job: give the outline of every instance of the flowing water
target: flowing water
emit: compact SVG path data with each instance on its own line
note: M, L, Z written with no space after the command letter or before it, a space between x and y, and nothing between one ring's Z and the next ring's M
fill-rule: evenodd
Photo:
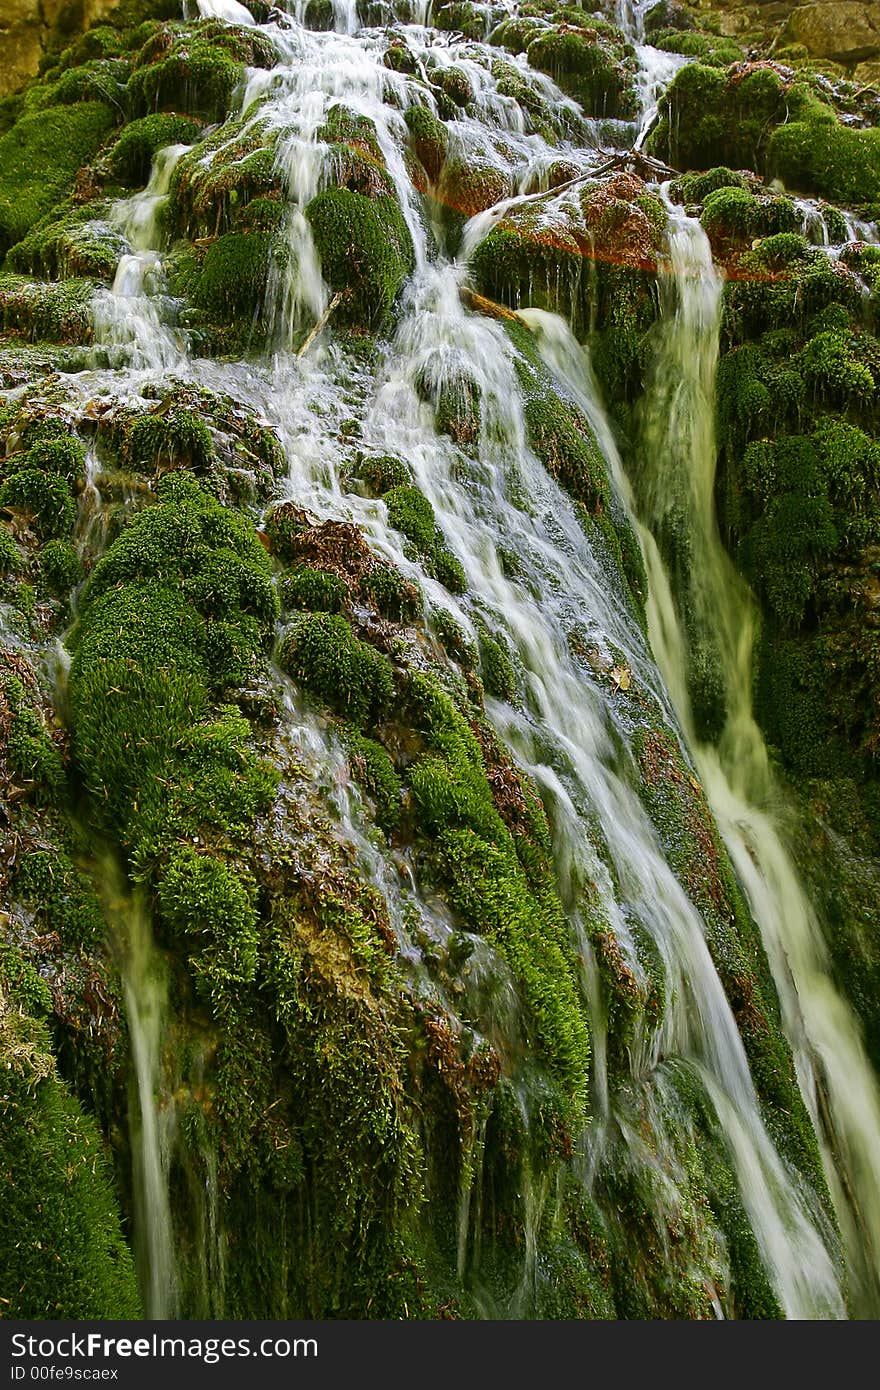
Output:
M698 627L711 636L721 659L727 717L717 745L706 745L696 734L686 692L685 648L670 587L657 573L655 548L649 622L653 650L673 695L711 805L762 933L782 1006L785 1028L793 1050L799 1082L819 1134L826 1134L826 1173L837 1194L854 1277L869 1308L880 1291L880 1092L851 1010L834 987L820 927L785 842L778 815L780 807L764 739L752 713L751 678L756 622L755 603L721 544L714 505L715 458L713 381L720 316L720 287L705 234L698 223L671 207L670 274L665 335L645 404L646 462L652 462L641 515L653 529L661 526L664 509L683 507L699 582ZM840 1190L841 1174L848 1200Z
M663 1148L666 1066L676 1061L699 1076L716 1112L765 1267L787 1317L844 1317L845 1306L833 1239L810 1193L779 1156L766 1127L736 1023L707 946L705 925L671 868L638 793L628 709L609 673L624 670L671 731L682 731L765 939L803 1092L819 1132L828 1111L827 1162L846 1236L880 1245L880 1115L875 1084L848 1009L830 984L820 932L776 822L766 749L750 711L749 678L754 622L752 599L723 552L714 517L713 394L722 288L700 228L670 206L670 266L664 285L664 321L643 415L657 474L631 492L587 362L565 323L550 314L522 312L564 392L585 411L605 456L620 503L637 513L650 582L649 644L570 502L528 447L514 344L501 322L471 313L461 303L468 256L510 201L539 191L560 148L548 145L513 98L501 94L490 67L498 52L427 28L427 14L398 30L419 64L456 62L472 82L473 113L450 123L453 153L502 175L503 198L468 226L458 262L445 256L406 171L404 110L427 99L424 88L384 66L385 32L359 28L354 5L337 5L335 31L312 33L298 13L262 27L279 49L276 68L249 72L241 111L271 135L288 199L282 256L270 282L275 328L272 361L223 364L193 358L164 293L158 211L184 146L159 152L148 189L120 205L116 218L130 245L112 286L94 304L95 336L112 363L71 383L85 395L137 392L150 373L173 373L254 405L278 430L290 466L284 492L319 517L349 518L472 637L479 621L507 638L519 677L516 704L487 699L487 712L503 739L539 787L551 822L557 875L593 1023L593 1117L580 1145L580 1172L588 1184L610 1145L621 1142L635 1163L646 1143L630 1094L642 1094L656 1149ZM328 148L318 136L329 109L338 99L372 120L416 252L397 330L372 367L354 362L325 334L298 360L291 350L331 306L303 208L327 180ZM147 918L134 898L115 912L137 1083L138 1242L150 1315L171 1317L177 1308L174 1241L167 1184L174 1125L161 1078L166 993ZM362 447L406 458L468 580L468 598L456 601L407 554L381 503L345 490L337 426L355 417ZM595 962L584 919L588 895L637 980L644 977L636 937L647 933L666 969L662 1018L633 1039L629 1093L609 1079ZM684 506L699 582L696 627L720 656L728 718L717 747L699 740L687 696L688 644L655 537L672 495ZM602 163L601 143L627 149L644 141L661 91L683 60L645 46L638 12L627 20L641 64L641 118L633 124L587 121L550 81L514 58L532 86L570 125L564 155L581 172ZM422 898L410 866L383 858L366 832L356 795L337 794L337 814L364 871L382 888L417 990L419 953L407 933L405 904L414 904L437 937L450 927ZM475 458L436 432L432 405L444 384L465 375L480 389L481 435ZM523 1195L527 1253L520 1287L505 1310L483 1300L488 1315L528 1316L536 1272L536 1233L549 1193L529 1183ZM480 1201L480 1134L475 1136L459 1213L459 1273L480 1263L471 1237ZM303 716L291 691L287 729L326 781L339 753L318 723ZM250 23L234 0L199 0L199 13ZM674 1205L676 1167L671 1150L643 1158L662 1171ZM494 1022L515 1031L515 999L509 1001ZM206 1154L203 1179L210 1225L211 1156ZM844 1170L854 1212L839 1190L835 1172ZM517 557L514 578L501 552Z

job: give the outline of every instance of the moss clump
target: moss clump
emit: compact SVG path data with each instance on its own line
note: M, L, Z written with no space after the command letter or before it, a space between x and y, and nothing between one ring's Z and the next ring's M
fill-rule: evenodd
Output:
M116 122L116 115L110 107L100 102L88 102L74 106L58 108L23 116L0 139L0 255L25 236L32 227L70 192L77 172L96 152Z
M141 415L134 419L126 436L124 450L126 462L141 471L161 473L176 469L188 469L199 476L209 472L215 460L215 448L211 433L204 420L191 410L182 407L172 406L155 413Z
M804 102L800 117L779 125L770 138L767 151L766 170L768 176L781 178L787 186L809 194L815 194L848 207L880 201L880 128L858 129L841 123L831 109L816 101Z
M10 506L24 511L42 539L50 539L67 535L72 530L76 517L76 506L67 482L59 476L29 467L24 467L9 474L0 487L0 506Z
M397 826L401 817L402 787L390 757L382 745L355 732L345 735L351 774L374 803L376 820L380 827L390 834Z
M683 204L701 204L707 196L719 189L728 188L746 189L748 185L745 175L741 172L721 166L709 170L704 173L693 173L682 176L672 182L670 191L675 200Z
M251 984L258 970L260 939L252 887L219 858L187 846L176 848L164 869L159 888L159 905L163 923L171 933L182 937L193 947L190 963L198 985L202 986L212 1005L215 1018L222 1018L228 1011L228 990Z
M143 116L158 110L180 112L212 122L223 120L232 104L233 93L243 75L243 65L271 68L278 57L273 44L261 31L208 19L191 25L168 46L164 43L153 51L149 40L141 54L147 59L136 67L128 83L127 96L133 114Z
M273 240L270 235L255 232L243 234L231 233L221 237L208 248L196 283L192 291L192 298L196 306L222 321L257 320L260 316L267 284Z
M595 31L579 32L566 28L541 32L528 44L527 53L531 66L550 75L567 95L578 101L588 116L626 119L635 115L634 66L623 44L600 40Z
M480 666L483 683L488 694L497 698L511 703L515 701L517 689L516 675L506 640L492 635L485 629L480 635L479 646Z
M316 195L307 206L306 213L321 261L323 275L332 289L344 295L336 314L343 321L375 329L385 322L415 261L411 238L396 201L386 195L371 199L347 189L328 189Z
M108 209L105 204L86 204L68 211L59 218L54 212L37 224L26 237L10 249L6 262L10 269L51 279L67 279L79 277L112 279L120 257L127 247L124 237L104 219Z
M786 118L788 94L784 80L772 65L752 65L743 73L735 68L728 72L698 63L684 66L676 75L660 104L660 122L649 139L652 150L678 168L689 170L706 170L723 165L736 169L748 168L763 172L768 139L775 126Z
M364 459L359 465L358 476L364 483L371 493L380 496L394 488L411 486L413 481L411 471L404 461L395 456L387 455L379 455Z
M591 512L602 512L609 498L609 486L603 460L586 423L573 408L568 406L557 396L547 391L527 397L524 411L530 445L554 478Z
M722 248L731 243L750 243L757 238L794 233L799 226L799 219L793 202L785 197L757 196L740 187L721 187L707 194L704 200L701 220L715 248Z
M57 595L64 597L70 594L81 580L83 575L82 564L73 545L65 539L55 539L48 542L43 548L41 558L44 575L49 586Z
M0 526L0 573L5 576L17 573L23 562L23 557L11 534L5 526Z
M515 971L534 1022L541 1049L575 1112L584 1104L589 1041L564 920L552 881L548 857L549 833L538 802L529 821L534 836L512 835L495 805L481 747L474 732L447 693L428 675L412 674L407 690L407 716L424 740L427 749L409 766L408 777L421 832L431 838L433 860L443 879L451 903L471 929L484 933L500 950Z
M59 344L88 344L92 341L93 331L89 306L94 294L94 283L84 279L74 279L59 283L46 284L8 273L0 273L0 318L4 328L16 331L32 342L38 341Z
M0 967L0 1177L7 1195L0 1211L7 1316L25 1319L75 1319L138 1318L141 1312L132 1258L122 1233L121 1217L99 1131L54 1073L46 1029L10 999Z
M36 800L56 804L63 799L65 781L63 764L59 751L43 718L19 678L5 669L0 674L0 704L6 729L4 750L6 763L16 783L27 787Z
M173 474L159 484L157 504L140 512L95 567L85 591L70 678L73 745L95 810L144 871L170 836L241 833L274 792L275 776L250 750L250 727L234 707L217 705L229 689L251 682L264 666L263 650L278 614L278 600L269 577L270 561L244 517L221 507L187 475Z
M398 569L389 565L379 565L365 577L362 584L362 590L383 616L396 623L405 623L415 621L423 609L423 595L418 585L404 578Z
M405 535L415 549L424 559L430 572L453 593L462 593L466 586L466 576L460 563L447 547L441 530L436 524L433 506L420 490L412 486L396 486L383 495L388 511L389 524Z
M434 26L444 32L459 33L470 40L481 40L486 36L487 18L470 0L455 0L438 6L432 11Z
M338 614L316 613L299 618L288 630L282 642L279 654L281 664L291 677L326 704L342 713L358 728L364 728L381 715L391 700L394 682L391 664L373 648L357 639L345 618Z
M279 589L282 606L286 609L302 609L318 612L336 613L345 607L347 596L346 584L338 575L306 566L298 566L284 575L280 580Z
M743 50L736 41L728 37L702 32L683 32L673 29L659 31L651 40L653 45L662 51L677 53L696 59L702 64L717 67L726 67L731 64L743 60Z
M388 519L391 526L400 531L423 553L429 553L434 545L436 525L433 505L415 486L398 486L383 495L388 511Z
M154 157L158 150L170 145L191 144L198 139L201 129L199 122L183 116L160 112L129 122L109 153L109 165L115 177L125 184L136 186L146 184Z
M412 106L405 113L405 119L410 138L411 145L432 183L437 183L448 151L448 134L445 126L427 107Z
M184 235L191 240L207 238L213 241L220 234L233 231L254 232L274 230L284 210L281 184L275 161L275 132L253 116L236 114L230 117L207 135L177 162L171 177L168 202L164 211L165 225L170 233ZM252 208L252 204L267 199L277 205L272 211L273 221L271 227L258 225L270 215L264 201L261 208Z
M679 168L708 170L717 165L752 169L767 179L781 178L788 187L801 193L818 195L845 206L868 204L880 199L880 134L876 128L859 128L841 119L830 103L819 97L807 78L794 79L791 71L769 63L732 66L727 72L699 63L681 68L660 104L661 121L649 139L652 150Z

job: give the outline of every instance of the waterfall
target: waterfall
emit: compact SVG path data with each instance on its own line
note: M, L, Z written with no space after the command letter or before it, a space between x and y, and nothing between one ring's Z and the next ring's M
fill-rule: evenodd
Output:
M779 816L780 794L774 782L763 737L751 710L752 651L756 632L754 600L729 559L719 536L714 503L715 462L713 372L717 355L719 286L706 236L699 224L671 206L670 260L663 338L645 404L643 467L647 473L641 516L652 531L661 524L663 507L680 506L693 547L701 636L715 643L723 672L726 718L716 745L698 738L687 697L687 654L672 588L657 572L657 546L645 545L654 578L649 615L651 644L677 706L714 812L761 931L778 990L801 1089L819 1134L825 1134L826 1169L847 1241L853 1275L871 1307L880 1292L880 1091L850 1008L834 986L821 930L787 846Z
M627 474L587 355L562 317L529 306L515 324L467 309L468 261L499 219L549 187L554 164L565 164L566 184L601 167L608 153L642 149L665 89L685 59L645 44L643 0L620 0L619 20L636 45L638 115L628 122L589 121L548 76L530 71L523 55L506 55L533 99L551 106L560 131L551 140L498 75L497 51L427 28L428 6L395 32L412 71L457 69L474 95L447 120L450 157L492 179L495 201L448 232L430 220L411 176L408 112L444 109L424 85L386 64L387 31L360 24L354 4L333 0L333 29L313 32L300 2L260 23L236 0L198 0L199 15L252 29L278 52L275 66L245 70L231 146L257 134L270 147L285 204L266 283L269 353L256 361L204 360L176 322L164 277L163 211L186 144L158 150L147 189L117 202L112 218L129 243L111 285L93 296L94 368L67 381L72 396L141 405L161 378L259 413L282 443L287 470L273 500L290 500L316 521L348 521L424 595L425 611L450 616L473 645L489 630L508 648L516 690L484 699L491 728L538 790L552 831L553 872L591 1036L590 1115L575 1138L570 1170L588 1196L612 1159L655 1178L660 1226L681 1203L689 1180L672 1128L689 1123L674 1080L686 1075L715 1121L757 1253L783 1315L795 1319L847 1316L836 1234L809 1180L782 1151L712 949L711 930L645 802L634 737L659 728L707 799L764 943L802 1096L816 1132L858 1295L867 1308L880 1293L880 1093L849 1006L834 987L822 932L785 840L782 800L750 701L757 604L724 549L716 523L714 403L723 289L703 228L666 198L669 264L659 271L662 312L639 419L638 465ZM102 867L106 912L123 986L131 1053L130 1113L136 1253L147 1316L162 1319L189 1312L177 1227L178 1093L196 1089L191 1075L172 1075L173 1026L166 958L155 943L147 898L110 863ZM332 297L305 209L334 177L327 123L337 102L373 124L382 185L396 201L414 248L392 335L364 349L356 334L335 336ZM435 991L451 1018L466 1006L428 980L424 943L448 942L455 926L406 853L376 839L337 738L276 666L280 767L295 759L333 814L334 833L387 911L401 976L414 999ZM632 519L649 576L646 633L619 573L610 573L604 539L531 447L518 334L528 329L563 401L583 414L608 468L615 512ZM517 1286L504 1297L481 1279L479 1238L488 1118L481 1114L463 1146L454 1231L456 1273L486 1317L534 1315L542 1224L551 1221L556 1197L549 1178L523 1162L517 1196L524 1248ZM388 503L354 487L341 438L356 437L359 451L404 459L467 583L465 594L453 595L390 521ZM648 990L644 942L659 965L657 1017L636 1019L620 1074L609 1063L609 1033L591 924L598 921L637 989ZM207 1144L190 1170L202 1306L223 1315L226 1266L217 1153ZM481 970L502 982L478 1025L523 1055L523 1005L498 953L474 934L468 1001L481 1000ZM440 398L463 383L481 406L468 448L439 428ZM705 1241L703 1310L723 1316L730 1257L712 1228ZM525 1063L514 1084L518 1121L527 1134L537 1112ZM86 504L96 510L98 461L87 459ZM107 525L88 515L88 547L100 551ZM208 1042L191 1067L210 1072Z

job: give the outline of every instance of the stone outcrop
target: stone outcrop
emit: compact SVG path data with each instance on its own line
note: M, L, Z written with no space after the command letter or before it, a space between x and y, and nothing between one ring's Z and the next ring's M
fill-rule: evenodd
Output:
M4 0L0 17L0 98L10 95L37 73L40 60L47 48L51 37L57 32L76 34L85 30L89 25L112 9L118 0L85 0L71 4L69 0Z

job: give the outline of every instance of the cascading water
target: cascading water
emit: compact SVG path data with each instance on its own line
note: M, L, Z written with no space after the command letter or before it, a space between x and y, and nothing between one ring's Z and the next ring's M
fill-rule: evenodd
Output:
M711 804L762 933L772 967L801 1087L819 1134L826 1130L826 1172L836 1192L839 1216L847 1238L852 1273L867 1307L876 1306L880 1277L880 1093L854 1017L833 984L821 930L786 844L778 818L779 801L764 740L752 713L751 676L756 617L754 601L723 548L715 514L714 370L718 349L720 286L705 233L697 222L670 206L670 268L666 284L667 319L644 409L644 446L638 486L640 515L654 534L662 531L666 512L679 508L693 548L697 640L711 643L718 657L723 680L725 719L717 744L706 742L695 727L688 694L688 651L671 586L659 569L659 550L649 540L645 548L652 580L649 622L652 646L674 699Z
M432 103L424 86L384 64L384 31L360 27L354 5L334 4L334 30L311 32L304 8L260 26L236 0L198 0L199 14L259 29L278 50L275 67L248 70L235 142L258 130L273 147L287 202L268 280L273 361L224 364L193 358L163 292L159 213L186 145L159 151L147 190L117 205L116 221L132 248L92 305L96 344L111 364L71 384L85 399L104 390L135 395L158 372L257 408L279 433L289 466L282 493L317 519L347 519L473 641L485 625L506 640L517 676L516 698L485 701L491 724L539 789L551 824L556 880L592 1026L591 1113L571 1163L586 1193L610 1157L654 1174L661 1224L673 1225L688 1178L670 1128L688 1123L676 1094L675 1068L697 1080L714 1111L763 1265L783 1313L791 1318L834 1318L846 1315L834 1235L808 1182L783 1157L761 1106L735 1016L709 949L707 925L673 869L642 799L630 741L636 723L620 694L632 686L656 723L684 739L763 935L803 1093L818 1134L829 1115L825 1160L857 1280L870 1278L854 1253L861 1239L880 1252L880 1101L854 1022L830 981L818 926L777 825L767 752L750 708L753 600L724 553L715 523L713 401L722 287L700 226L667 203L671 265L664 282L665 317L641 419L647 469L629 486L592 376L570 329L556 316L528 308L519 314L560 385L587 418L608 466L618 503L637 516L649 581L648 640L577 510L530 448L517 347L502 321L469 312L463 305L468 258L506 210L547 189L554 163L565 154L567 183L603 163L602 144L640 150L656 115L659 96L684 59L645 45L642 4L621 16L640 60L637 122L588 121L551 80L511 57L536 99L551 102L564 133L553 146L498 80L492 50L428 30L426 13L400 31L415 70L454 68L469 81L474 100L448 123L450 157L488 172L502 197L463 226L457 263L445 258L443 228L428 229L406 160L408 108ZM332 177L326 118L337 101L373 124L384 177L392 186L414 249L395 337L363 362L312 329L332 322L333 304L305 209ZM106 913L118 939L137 1094L131 1126L135 1150L136 1238L148 1316L171 1317L182 1307L169 1186L176 1124L161 1073L169 1019L163 969L144 904L115 890ZM385 903L412 993L429 992L413 919L433 942L446 942L454 930L403 856L391 856L368 834L359 797L345 785L341 749L287 686L282 721L284 736L335 809L338 832ZM531 1316L537 1304L539 1234L556 1200L547 1179L523 1167L519 1214L524 1232L521 1277L505 1299L481 1281L479 1240L486 1118L469 1135L456 1215L456 1268L486 1316ZM456 600L389 525L387 505L349 489L337 441L353 420L363 449L405 458L467 580L467 598ZM647 979L639 942L647 939L662 965L662 1005L652 1026L640 1019L628 1049L628 1076L611 1075L597 959L586 919L598 917L638 987ZM480 1014L482 1027L521 1051L522 1013L512 978L475 934L469 988L479 997L482 971L495 971L495 1001ZM223 1236L218 1227L215 1154L206 1150L199 1172L202 1283L217 1286L205 1307L223 1314ZM464 377L480 399L479 447L469 453L436 428L440 397ZM689 691L704 668L720 669L724 728L716 742L695 725ZM689 624L662 556L672 507L690 542ZM707 1240L702 1271L711 1310L723 1315L721 1287L730 1272L723 1241ZM523 1081L516 1098L527 1130L537 1109Z

